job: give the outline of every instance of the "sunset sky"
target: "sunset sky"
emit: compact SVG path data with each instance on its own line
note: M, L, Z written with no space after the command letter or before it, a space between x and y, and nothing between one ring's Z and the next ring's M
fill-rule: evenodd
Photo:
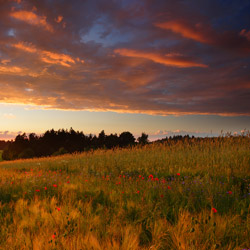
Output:
M177 134L188 134L198 136L207 136L218 135L222 132L240 133L250 128L250 0L244 0L174 0L49 0L0 0L0 139L8 140L23 132L40 134L49 129L72 128L87 133L98 134L103 128L106 134L129 131L138 137L143 131L149 134L151 140Z

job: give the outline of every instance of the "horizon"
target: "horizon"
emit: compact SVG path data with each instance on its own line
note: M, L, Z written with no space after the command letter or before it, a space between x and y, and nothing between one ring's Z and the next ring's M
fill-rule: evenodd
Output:
M0 3L0 140L10 140L23 133L34 133L38 135L52 129L72 129L97 135L102 129L107 134L129 131L137 138L144 132L149 135L150 142L168 136L188 134L195 137L218 136L222 133L240 134L250 130L250 19L250 1L218 1L214 0L201 2L197 0L181 1L150 0L92 1L56 1L7 0Z

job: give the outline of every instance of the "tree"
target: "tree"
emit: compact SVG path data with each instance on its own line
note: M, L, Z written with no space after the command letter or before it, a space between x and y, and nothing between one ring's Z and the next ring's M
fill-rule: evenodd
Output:
M149 143L148 136L147 134L143 132L140 137L137 138L138 143L142 145L148 144Z
M128 131L121 133L119 137L119 144L121 147L125 147L130 145L134 145L135 144L135 140L134 136L129 132Z

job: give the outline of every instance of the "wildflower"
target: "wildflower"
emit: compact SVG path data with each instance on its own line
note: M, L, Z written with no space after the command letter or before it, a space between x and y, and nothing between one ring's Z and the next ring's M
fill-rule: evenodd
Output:
M180 176L180 173L177 173L177 176Z
M146 178L142 177L142 181L143 180Z
M143 176L139 175L139 179L140 178Z
M217 213L217 209L216 208L212 208L213 213Z
M47 187L44 187L45 190L47 190Z
M138 189L137 191L138 195L140 192Z
M57 185L55 184L53 184L53 187L57 187Z
M167 187L170 191L171 187L170 186Z
M162 198L165 196L162 194L159 196Z
M159 181L159 179L157 178L153 179L156 181Z
M153 175L151 175L153 174L149 175L148 179L149 177L149 179L153 179Z
M40 190L38 189L34 190L37 192L40 192Z
M52 236L53 239L55 239L55 236L56 238L55 232Z
M62 209L58 207L56 209L59 211Z
M71 181L67 181L68 185L70 182Z
M228 195L229 193L231 196L232 192L233 191L228 191Z

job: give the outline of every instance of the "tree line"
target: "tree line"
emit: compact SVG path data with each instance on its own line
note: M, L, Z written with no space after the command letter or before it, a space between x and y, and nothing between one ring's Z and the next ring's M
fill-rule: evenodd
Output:
M2 156L2 160L9 160L31 158L36 157L53 156L76 152L80 152L97 149L103 148L104 149L110 149L118 147L125 147L132 146L138 144L143 145L149 143L147 134L143 133L136 140L132 133L128 132L129 131L123 132L119 135L115 134L106 135L103 129L98 136L90 134L91 135L85 135L83 132L77 131L71 128L70 130L59 129L57 132L53 129L46 131L43 135L39 136L34 133L32 133L27 136L26 133L21 134L17 135L14 141L10 141L6 142L0 141L0 147L4 145Z

